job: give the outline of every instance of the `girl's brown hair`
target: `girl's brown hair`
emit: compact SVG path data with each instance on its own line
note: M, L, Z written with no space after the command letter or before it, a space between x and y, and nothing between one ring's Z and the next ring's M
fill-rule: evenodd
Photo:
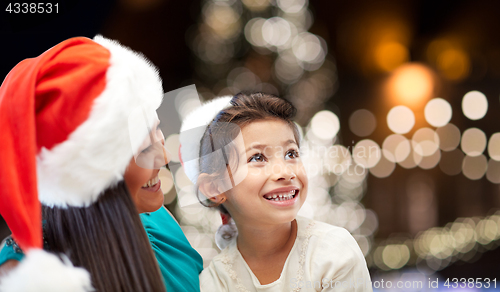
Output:
M240 129L253 122L265 120L278 120L283 122L288 125L293 132L297 145L300 145L300 134L296 124L292 121L296 114L296 108L288 101L271 94L259 93L238 93L230 101L231 106L219 112L212 122L208 126L200 142L200 173L215 174L221 175L228 167L228 162L233 162L237 165L238 161L226 156L238 157L234 149L228 153L225 151L219 151L220 155L213 155L216 150L223 149L233 141L238 134ZM208 207L217 207L221 213L230 215L223 205L207 205L201 200L202 204Z
M87 207L73 207L63 208L43 206L42 212L44 221L44 248L59 254L65 254L75 266L83 267L90 273L93 287L99 292L122 291L136 292L159 291L166 291L155 257L135 206L125 183L122 181L116 186L108 189L99 197L98 201Z

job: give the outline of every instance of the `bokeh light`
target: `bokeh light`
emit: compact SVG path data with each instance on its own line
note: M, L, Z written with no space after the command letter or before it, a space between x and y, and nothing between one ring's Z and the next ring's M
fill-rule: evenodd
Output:
M345 147L341 145L333 145L328 148L326 152L324 157L322 157L324 164L325 170L328 172L333 173L337 175L341 174L348 169L348 168L352 163L351 154L349 150Z
M290 84L295 82L303 76L304 70L299 64L297 59L291 50L287 50L280 53L274 64L274 68L277 78L282 82L286 84Z
M164 194L165 194L169 193L172 189L173 185L173 180L172 175L169 170L165 168L161 168L159 172L159 178L161 181L161 189ZM171 192L173 193L173 197L168 199L171 199L170 202L175 198L175 192ZM165 203L169 205L169 202Z
M491 159L498 161L500 161L500 133L496 133L491 136L489 141L488 144L488 153Z
M387 120L388 126L390 130L397 134L405 134L409 132L413 127L415 123L415 117L412 111L408 107L400 105L401 106L396 106L392 108L389 112L387 116Z
M287 13L288 13L292 14L297 13L304 9L308 4L308 0L277 0L276 3L280 9Z
M441 152L438 148L432 155L428 156L423 156L418 164L419 167L423 169L431 169L435 167L439 162L441 158Z
M377 164L369 170L372 175L379 178L383 178L387 177L392 174L396 166L394 162L388 159L387 159L385 155L383 155ZM393 157L392 160L394 160Z
M178 92L175 98L174 102L176 110L182 120L190 113L195 109L201 105L198 93L197 94L196 89L189 87Z
M351 164L346 171L343 172L342 177L345 181L351 185L358 185L362 183L365 178L367 174L365 168L359 165Z
M355 146L352 152L352 156L354 161L365 168L370 168L374 166L378 163L382 156L380 148L378 144L372 140L366 139L358 142Z
M431 125L435 127L440 127L444 126L451 120L452 114L452 109L449 103L445 100L441 98L434 98L428 102L424 110L425 118L427 122Z
M438 134L440 143L439 146L441 150L446 151L451 151L457 148L460 143L461 137L460 130L454 124L448 123L448 124L442 127L436 129L436 133Z
M423 156L419 155L418 154L414 152L413 147L410 152L410 153L406 159L398 163L398 164L404 168L409 169L415 168L420 162L422 160Z
M289 43L291 42L291 36L295 34L295 26L287 21L280 17L273 17L268 19L263 23L262 28L262 35L264 40L271 46L281 47L285 47Z
M183 168L181 166L175 173L174 175L176 187L180 188L178 189L183 189L181 188L192 186L193 184L190 179L189 179L185 173Z
M459 174L462 170L462 164L464 156L464 155L462 151L458 149L454 149L454 150L447 152L443 152L442 155L441 159L439 163L440 168L445 174L450 175L455 175Z
M445 50L438 55L437 60L437 66L440 71L447 79L452 80L460 80L468 76L470 67L470 61L468 56L465 51L460 49L451 48Z
M478 120L482 118L486 115L488 108L488 102L486 96L482 93L478 91L471 91L464 95L462 102L462 111L466 117L472 120Z
M376 119L373 113L365 109L359 109L352 113L349 119L349 126L351 131L355 134L360 137L364 137L368 136L373 133L376 127Z
M403 44L393 41L388 42L383 42L375 48L375 62L380 69L384 71L388 72L392 71L397 68L408 60L409 54L408 50Z
M384 155L389 161L396 162L402 162L410 155L411 149L410 141L403 136L398 134L392 134L385 139L383 143L382 150Z
M315 114L311 121L311 129L314 135L319 138L325 140L329 140L333 139L338 132L340 128L340 123L338 117L333 113L329 111L325 110L319 112Z
M165 145L166 149L170 152L170 156L171 162L179 162L179 149L180 143L179 138L179 134L171 134L165 141Z
M222 38L226 39L234 37L240 32L241 26L239 20L241 15L235 9L226 3L220 2L208 2L203 9L203 15L206 23L216 34Z
M270 0L242 0L243 3L249 10L258 12L266 9L271 5Z
M491 182L496 184L500 184L500 161L495 161L497 160L490 159L488 163L488 168L486 174L487 179Z
M487 160L485 156L481 154L482 155L471 157L473 156L466 155L464 158L462 166L462 173L468 178L472 180L477 180L483 177L487 170L488 164Z
M417 130L414 134L412 138L412 146L414 150L417 154L425 157L433 155L439 148L440 143L438 134L433 130L429 128L424 127Z
M227 77L227 85L232 88L235 94L242 91L254 90L258 90L261 85L261 81L258 76L256 76L253 72L248 69L244 67L237 67L230 71Z
M361 235L355 235L357 234L353 235L353 236L358 244L364 256L366 257L369 253L371 246L369 239L365 236Z
M411 107L419 106L432 97L434 89L434 81L432 71L424 65L410 63L401 66L393 72L387 84L388 93L397 104L407 105Z
M319 69L325 60L326 54L326 43L324 40L317 36L308 32L302 32L295 37L292 43L292 48L293 52L297 59L301 61L300 65L306 70L313 71Z
M388 267L392 269L398 269L402 267L407 263L410 258L410 253L409 248L405 245L395 245L391 244L384 247L382 254L382 259L384 264Z
M266 45L266 41L264 40L262 28L266 20L266 19L258 17L250 20L249 20L245 26L244 33L246 38L248 42L257 47L263 47Z
M487 139L485 133L481 130L477 128L471 128L464 131L461 141L461 147L463 152L472 157L481 155L484 151L486 147Z
M413 242L413 246L416 254L418 256L417 263L424 261L428 267L435 271L442 269L454 262L459 260L467 262L472 259L479 249L478 244L483 245L482 251L486 251L489 247L492 241L500 239L500 216L498 211L497 213L482 219L476 218L459 218L443 227L436 227L428 229L417 236ZM383 248L379 246L377 249Z

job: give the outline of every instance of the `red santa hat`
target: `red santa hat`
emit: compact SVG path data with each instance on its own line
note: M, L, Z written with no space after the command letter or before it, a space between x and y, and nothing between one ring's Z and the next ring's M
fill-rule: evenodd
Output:
M85 270L72 267L68 260L64 265L52 255L42 252L41 207L40 202L46 205L64 208L68 206L80 207L89 206L98 199L102 191L122 180L126 167L156 121L156 109L160 106L163 96L161 81L154 66L142 56L110 40L98 36L93 40L79 37L67 40L53 47L38 57L24 60L11 70L0 87L0 127L3 139L0 145L0 213L10 228L15 240L26 253L26 258L9 276L16 274L21 277L30 270L36 273L53 268L59 278L64 278L71 286L63 286L49 278L39 279L42 286L32 286L34 280L24 281L4 279L0 283L0 291L33 291L28 287L36 287L36 291L86 291L91 288L89 275ZM31 286L21 286L23 282L30 282ZM52 282L52 287L44 286L48 282Z

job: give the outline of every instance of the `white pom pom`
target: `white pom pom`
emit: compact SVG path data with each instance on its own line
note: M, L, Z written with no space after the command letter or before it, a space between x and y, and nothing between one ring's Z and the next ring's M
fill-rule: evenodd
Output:
M232 219L226 224L220 225L215 235L215 240L216 244L220 250L222 250L226 248L237 236L238 235L238 231L236 226L233 220Z
M39 249L33 249L27 252L26 256L15 269L8 273L4 278L0 279L0 292L29 292L33 291L40 292L85 292L94 291L91 283L90 274L84 269L73 266L69 259L65 258L64 263L55 255Z

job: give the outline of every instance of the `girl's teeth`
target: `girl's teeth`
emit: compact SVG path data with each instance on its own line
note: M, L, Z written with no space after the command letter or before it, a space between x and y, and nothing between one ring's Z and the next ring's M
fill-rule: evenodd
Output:
M264 197L267 199L277 201L282 201L292 199L295 194L295 190L293 190L291 191L286 193L267 195Z

